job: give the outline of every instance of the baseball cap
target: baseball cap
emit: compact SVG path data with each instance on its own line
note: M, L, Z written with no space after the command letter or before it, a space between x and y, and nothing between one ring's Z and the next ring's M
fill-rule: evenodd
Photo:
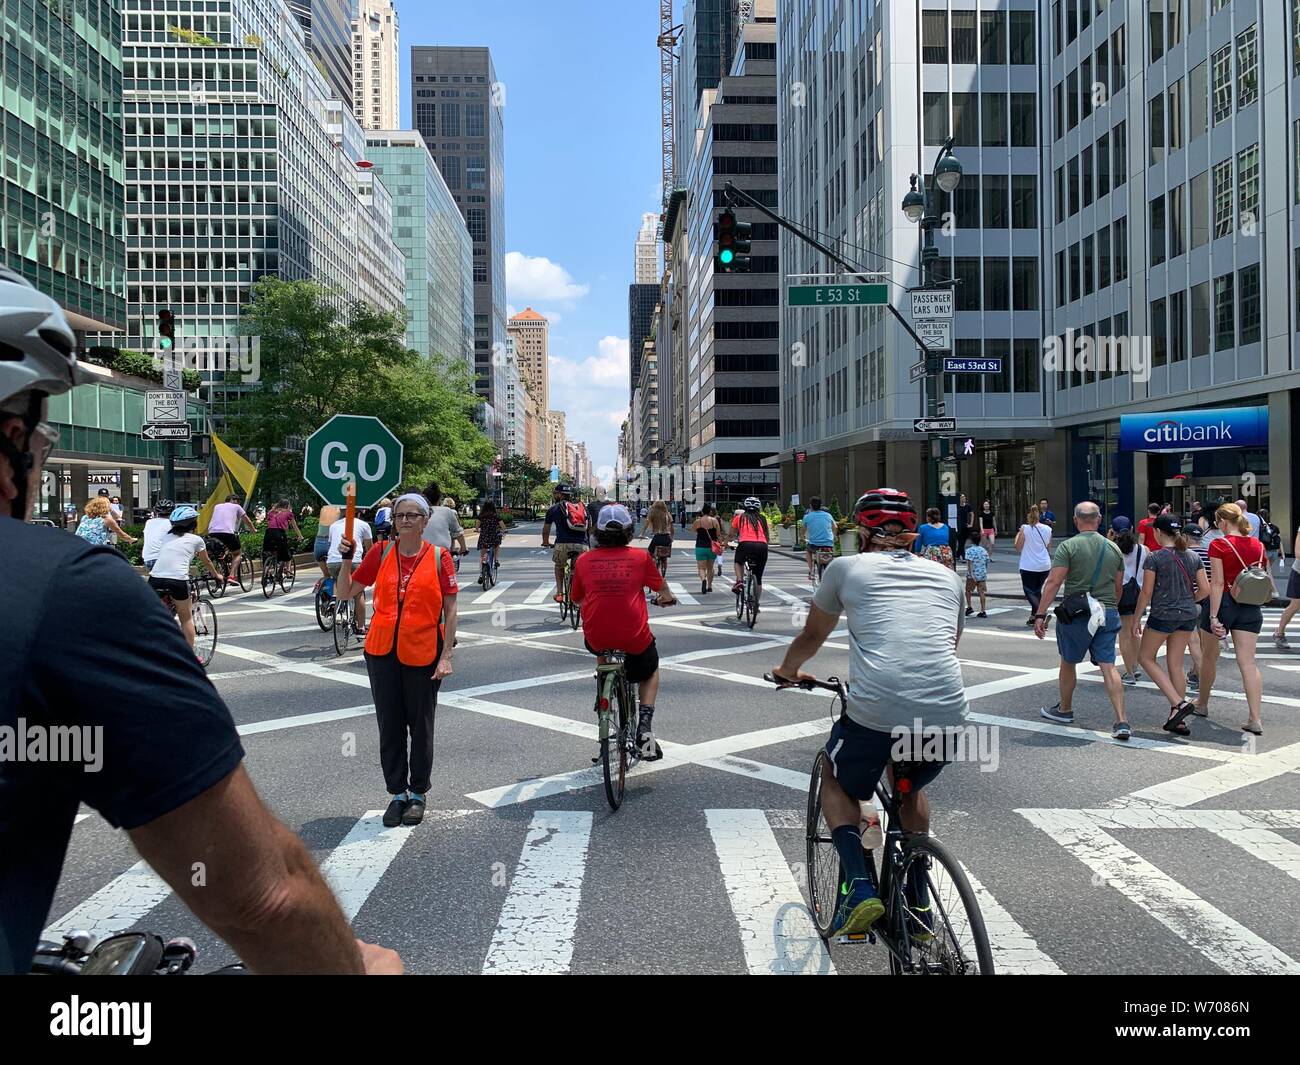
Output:
M1111 527L1114 532L1119 533L1125 532L1131 529L1131 522L1129 518L1122 516L1117 516L1112 520Z
M1169 535L1175 535L1182 531L1183 525L1180 519L1171 514L1164 514L1157 517L1153 525L1154 528Z
M612 525L624 529L632 528L633 519L627 508L623 504L612 503L602 508L597 521L597 529L603 531Z

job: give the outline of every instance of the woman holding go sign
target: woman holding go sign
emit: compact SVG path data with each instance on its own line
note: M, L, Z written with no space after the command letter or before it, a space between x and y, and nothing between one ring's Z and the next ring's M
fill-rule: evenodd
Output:
M423 535L431 510L424 496L412 492L399 497L393 505L392 519L396 540L366 553L358 570L351 570L356 543L344 535L339 547L342 560L336 594L346 599L356 586L373 588L373 613L364 652L379 727L381 764L390 800L383 818L384 826L417 825L423 818L432 769L434 718L438 690L443 679L451 674L456 627L458 586L451 552L424 542Z

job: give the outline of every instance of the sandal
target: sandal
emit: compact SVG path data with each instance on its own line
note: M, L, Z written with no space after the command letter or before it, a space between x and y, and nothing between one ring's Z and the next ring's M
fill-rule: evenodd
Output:
M1185 701L1178 705L1171 707L1170 715L1162 727L1164 731L1183 735L1187 734L1187 727L1183 723L1184 719L1195 710L1195 704Z
M1256 736L1262 736L1262 727L1254 724L1248 721L1240 726L1241 730L1252 734Z
M1194 704L1193 707L1192 713L1196 716L1208 719L1209 715L1208 709L1203 709L1198 705Z

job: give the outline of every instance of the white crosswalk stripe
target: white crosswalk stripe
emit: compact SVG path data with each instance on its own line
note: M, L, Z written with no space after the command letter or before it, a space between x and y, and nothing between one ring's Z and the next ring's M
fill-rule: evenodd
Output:
M688 592L681 583L669 580L668 585L669 589L680 602L687 605L699 605L699 601L695 596Z
M535 588L523 601L523 605L537 605L548 601L553 592L554 586L552 581L544 581Z
M473 606L480 606L492 604L498 600L509 588L513 586L516 582L507 580L498 583L491 589L478 596L467 605Z

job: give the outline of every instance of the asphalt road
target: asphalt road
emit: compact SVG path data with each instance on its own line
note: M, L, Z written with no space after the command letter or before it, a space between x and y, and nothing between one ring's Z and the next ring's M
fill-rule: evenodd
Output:
M800 563L774 555L757 627L751 633L736 622L725 580L703 597L684 541L669 566L682 605L651 613L665 672L655 722L666 757L635 772L623 808L611 813L589 756L596 752L590 657L549 600L550 562L534 526L508 539L498 586L486 594L470 582L460 596L461 642L437 715L434 784L422 826L384 830L377 821L386 801L368 683L359 648L340 658L313 619L310 575L303 571L293 592L265 601L259 590L221 601L218 652L208 671L242 731L249 771L267 804L307 842L334 885L360 937L397 948L410 972L877 973L887 969L879 947L824 945L811 928L804 897L804 823L808 769L830 725L827 699L815 693L775 692L760 679L798 629L809 593ZM1264 737L1244 745L1245 705L1232 659L1225 659L1209 721L1193 718L1190 741L1159 730L1168 708L1148 682L1126 691L1134 736L1126 746L1110 740L1112 716L1096 671L1083 672L1072 728L1044 722L1037 709L1055 700L1055 641L1038 642L1024 625L1023 603L991 601L992 617L971 620L959 649L975 722L994 741L984 761L951 765L930 788L935 832L958 855L977 884L1001 973L1300 973L1300 658L1263 647ZM196 940L202 972L235 959L136 858L125 835L83 810L51 914L49 932L82 926L100 935L136 927ZM810 666L818 675L847 675L847 647L842 629ZM478 561L471 554L461 575L472 582Z

